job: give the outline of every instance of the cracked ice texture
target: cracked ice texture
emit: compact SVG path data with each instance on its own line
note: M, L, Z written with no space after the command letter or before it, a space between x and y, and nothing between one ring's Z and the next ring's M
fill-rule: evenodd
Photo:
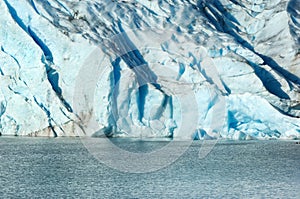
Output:
M146 0L117 2L107 1L68 1L50 0L46 1L2 0L0 4L1 11L0 22L0 132L4 135L73 136L77 116L74 112L73 99L76 78L81 68L94 50L99 46L99 56L108 56L112 63L104 63L101 67L106 68L95 93L95 102L93 108L101 130L97 132L122 136L139 136L142 131L147 136L177 136L181 112L178 101L175 97L171 99L155 85L150 84L145 88L137 88L138 82L136 72L130 64L132 59L136 65L146 62L156 75L166 67L173 68L176 74L165 73L165 80L181 82L183 79L191 84L192 92L185 95L194 95L198 103L199 116L195 136L200 139L211 138L215 136L211 131L211 119L217 96L224 97L226 101L224 125L220 133L223 138L239 139L300 138L300 132L300 49L299 45L300 15L299 0L269 0L252 0L238 1L234 0L188 1L175 0L167 1L150 1ZM118 42L105 42L114 35L133 30L137 33L136 37L159 48L155 50L139 49L140 56L128 53L122 56L112 46ZM162 44L159 39L150 39L142 32L149 28L153 30L172 31L177 35ZM213 63L220 75L213 79L209 68ZM210 59L205 59L200 48L205 49ZM193 138L195 131L186 132L186 137ZM116 109L120 112L117 118L112 113ZM209 85L214 90L208 90ZM113 104L113 97L117 104Z

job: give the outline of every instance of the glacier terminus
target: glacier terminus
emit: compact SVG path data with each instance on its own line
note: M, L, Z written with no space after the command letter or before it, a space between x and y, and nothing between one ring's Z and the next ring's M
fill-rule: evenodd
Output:
M248 139L300 139L300 0L162 0L158 1L142 0L126 0L122 1L100 0L0 0L0 134L5 135L38 136L100 136L104 135L122 137L171 137L181 139L213 139L218 138L243 140ZM94 125L90 132L86 130L88 125Z

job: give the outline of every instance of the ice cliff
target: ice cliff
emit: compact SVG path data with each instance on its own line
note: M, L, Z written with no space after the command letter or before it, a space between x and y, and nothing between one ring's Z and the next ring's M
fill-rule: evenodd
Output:
M300 0L151 0L126 0L120 1L100 0L0 0L0 131L2 135L61 136L100 136L104 133L108 135L122 136L179 137L201 139L209 139L219 137L233 139L271 139L276 138L289 139L300 138ZM91 131L86 130L91 117L97 121L98 128Z

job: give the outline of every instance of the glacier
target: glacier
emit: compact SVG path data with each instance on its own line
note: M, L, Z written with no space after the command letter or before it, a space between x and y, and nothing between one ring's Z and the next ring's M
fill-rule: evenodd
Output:
M0 35L0 134L5 135L36 136L88 136L171 137L181 139L300 139L300 0L165 0L155 1L143 0L103 1L84 0L0 0Z

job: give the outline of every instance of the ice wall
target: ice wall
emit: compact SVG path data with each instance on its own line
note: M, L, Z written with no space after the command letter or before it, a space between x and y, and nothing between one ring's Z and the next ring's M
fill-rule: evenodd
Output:
M300 137L300 64L299 31L300 9L298 0L266 0L258 1L212 0L186 1L176 0L166 1L131 0L119 2L107 0L102 1L16 0L1 0L0 32L0 131L2 135L61 136L100 136L104 134L113 136L154 137L166 137L208 139L220 137L234 139L291 139ZM96 123L92 128L87 130L92 118Z

